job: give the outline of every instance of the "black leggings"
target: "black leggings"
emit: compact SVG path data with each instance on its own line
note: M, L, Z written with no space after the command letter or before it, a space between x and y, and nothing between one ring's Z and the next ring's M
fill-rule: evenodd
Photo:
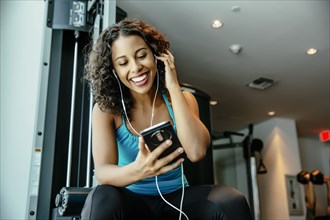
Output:
M131 220L135 219L152 220L175 220L179 219L179 211L166 204L159 195L155 196L147 196L134 193L124 188L119 188L107 185L100 185L93 189L88 196L81 214L82 220L90 219L97 220ZM204 185L200 186L190 186L185 188L183 206L182 211L188 216L189 220L252 220L251 213L247 202L242 193L231 187L224 187L209 185ZM179 208L182 194L181 189L171 193L163 195L166 200L175 206ZM184 215L180 218L184 220L186 219Z

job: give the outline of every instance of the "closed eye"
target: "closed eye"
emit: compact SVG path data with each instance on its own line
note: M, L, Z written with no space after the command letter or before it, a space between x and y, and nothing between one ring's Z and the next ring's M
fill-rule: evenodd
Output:
M144 59L147 55L148 54L143 54L145 55L138 56L138 59Z
M127 65L128 62L126 61L127 62L123 62L118 64L119 66L123 66Z

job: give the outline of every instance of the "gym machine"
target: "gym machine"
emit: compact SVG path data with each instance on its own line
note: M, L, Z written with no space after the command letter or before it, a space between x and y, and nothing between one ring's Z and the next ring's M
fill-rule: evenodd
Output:
M253 218L256 220L260 219L259 194L258 190L257 175L263 174L267 174L267 169L263 161L261 156L261 152L263 147L263 142L259 139L253 137L253 124L249 124L248 129L248 133L245 138L243 133L233 132L227 131L223 132L223 135L214 135L213 139L215 140L219 139L221 141L217 143L219 144L214 144L213 147L214 150L220 150L222 149L239 147L242 148L244 158L245 162L247 181L248 195L248 199ZM233 136L237 136L244 137L243 141L239 142L234 142Z
M126 12L116 6L116 1L94 0L49 0L44 2L46 14L44 32L43 52L39 93L39 102L31 165L28 195L26 219L48 219L57 218L57 215L52 214L55 203L62 201L56 197L63 187L87 188L91 186L92 176L90 172L92 168L90 128L90 113L93 103L87 84L82 80L87 46L93 40L97 38L102 29L126 17Z

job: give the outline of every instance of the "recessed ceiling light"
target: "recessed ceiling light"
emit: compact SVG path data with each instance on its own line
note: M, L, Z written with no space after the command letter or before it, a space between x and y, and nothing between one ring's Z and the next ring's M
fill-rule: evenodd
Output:
M208 103L210 103L210 105L214 106L218 104L218 101L214 100L212 100Z
M273 116L277 113L274 111L269 111L268 114L269 116Z
M219 20L214 20L212 24L212 28L219 28L223 26L223 23Z
M311 48L309 49L305 52L309 55L313 55L317 53L318 51L318 50L314 48Z

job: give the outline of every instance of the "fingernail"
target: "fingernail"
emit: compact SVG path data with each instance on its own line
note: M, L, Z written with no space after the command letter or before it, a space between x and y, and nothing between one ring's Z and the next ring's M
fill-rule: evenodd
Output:
M171 145L172 143L172 141L168 139L167 141L166 139L166 144Z
M183 153L183 148L178 148L178 152L181 153Z

